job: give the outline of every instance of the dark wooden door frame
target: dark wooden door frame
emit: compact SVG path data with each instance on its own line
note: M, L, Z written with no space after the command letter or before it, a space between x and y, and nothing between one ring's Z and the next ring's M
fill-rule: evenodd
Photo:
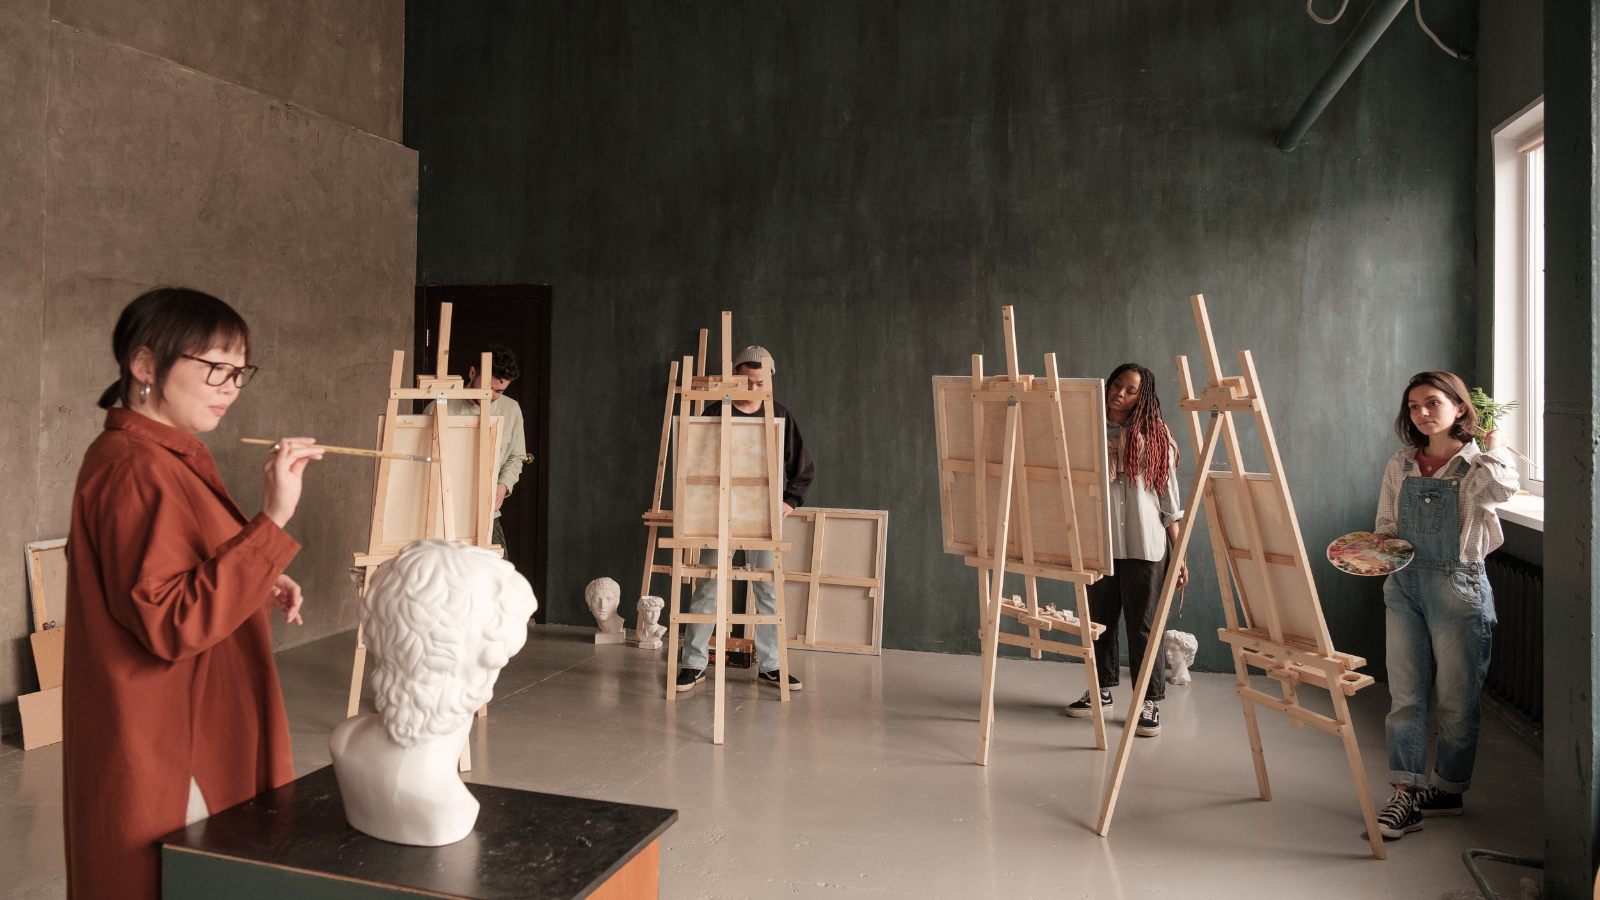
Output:
M525 428L528 433L528 452L535 454L534 471L537 498L531 511L538 533L534 540L532 573L526 573L539 600L535 622L546 622L548 606L547 589L548 553L551 370L550 366L553 295L551 284L470 286L452 285L418 285L415 294L414 330L415 342L413 358L418 372L432 372L436 368L432 336L437 333L439 304L446 301L456 304L456 316L462 316L464 307L476 301L524 301L532 305L538 360L521 360L522 397L537 399L537 410L531 417L525 409ZM460 364L460 374L465 374L470 348L455 346L452 340L452 370Z

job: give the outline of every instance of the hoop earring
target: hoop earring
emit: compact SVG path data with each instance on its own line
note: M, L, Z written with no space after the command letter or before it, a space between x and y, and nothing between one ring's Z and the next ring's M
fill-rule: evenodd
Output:
M141 388L139 394L139 402L143 403L147 402L150 391L150 383L141 383Z

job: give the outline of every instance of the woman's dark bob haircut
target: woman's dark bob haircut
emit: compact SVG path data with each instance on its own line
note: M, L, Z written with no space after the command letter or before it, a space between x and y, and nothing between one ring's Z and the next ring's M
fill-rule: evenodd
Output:
M1412 447L1420 449L1427 447L1428 439L1412 422L1409 405L1411 392L1418 387L1432 387L1437 389L1454 403L1465 407L1464 411L1459 415L1450 431L1451 437L1464 443L1474 440L1477 436L1479 423L1477 412L1470 402L1470 394L1463 380L1455 374L1441 371L1428 371L1416 374L1411 379L1402 395L1399 413L1395 423L1395 431L1402 441Z
M198 355L214 348L229 350L242 349L248 363L251 347L249 327L240 315L226 303L206 293L186 288L164 287L151 290L137 297L122 312L113 332L113 352L120 368L120 378L103 392L97 404L103 409L119 403L130 408L130 397L136 381L131 371L131 364L138 348L147 348L155 360L155 390L159 396L164 379L173 365L185 355Z

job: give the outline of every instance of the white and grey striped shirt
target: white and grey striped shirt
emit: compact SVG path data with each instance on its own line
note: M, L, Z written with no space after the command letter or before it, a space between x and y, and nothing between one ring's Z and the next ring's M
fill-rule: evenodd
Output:
M1510 450L1505 448L1487 452L1481 451L1475 441L1469 441L1455 456L1435 473L1436 478L1453 478L1460 467L1456 460L1463 460L1469 468L1459 478L1458 525L1461 563L1483 562L1487 554L1503 544L1503 533L1495 508L1517 493L1519 482ZM1418 448L1406 447L1395 453L1386 465L1378 506L1374 532L1394 534L1398 531L1398 501L1403 483L1408 476L1420 476L1421 472L1415 460Z

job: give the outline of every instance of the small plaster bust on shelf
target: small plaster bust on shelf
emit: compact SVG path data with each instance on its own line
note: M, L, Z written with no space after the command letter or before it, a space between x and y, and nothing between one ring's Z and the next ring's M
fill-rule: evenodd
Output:
M665 605L663 598L653 596L644 596L637 602L636 636L635 640L640 649L659 649L663 645L662 638L667 628L658 623L659 616Z
M623 619L617 614L622 592L617 582L607 576L593 580L585 589L585 602L600 627L594 637L594 642L598 644L609 643L623 643L626 639Z
M328 741L349 824L358 830L386 841L417 846L440 846L461 840L472 830L480 805L459 779L458 760L476 711L491 699L499 670L525 645L528 620L538 605L530 586L511 564L489 550L458 542L430 540L413 542L377 569L359 610L367 645L375 660L372 678L378 712L349 718L335 728Z

